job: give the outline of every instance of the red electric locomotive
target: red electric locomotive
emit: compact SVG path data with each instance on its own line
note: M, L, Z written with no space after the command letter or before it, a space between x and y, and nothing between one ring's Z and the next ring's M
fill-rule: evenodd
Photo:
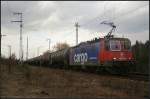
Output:
M106 24L111 26L113 27L111 31L109 32L107 36L105 36L103 40L102 40L100 44L101 44L101 48L102 47L100 52L99 55L100 62L102 65L113 66L114 69L117 70L121 70L121 72L126 71L126 73L129 69L131 70L135 64L135 59L134 61L133 55L131 49L131 43L129 39L127 38L114 38L113 35L110 34L115 30L116 26L112 23L102 22L102 24ZM117 68L117 69L115 68L116 66Z
M104 40L100 43L103 45L104 45L102 50L100 54L101 60L100 59L101 63L102 63L106 61L112 61L116 62L119 61L117 62L122 61L129 61L133 60L133 58L131 50L131 44L129 40L130 39L124 38L113 38L108 41L106 40L105 42Z
M112 26L112 28L108 35L103 38L96 39L92 41L83 42L78 45L74 47L71 47L69 53L69 65L78 67L89 68L94 68L100 70L105 69L110 70L114 72L121 73L128 72L130 68L131 70L133 67L134 62L135 64L133 57L131 49L131 43L129 39L127 38L119 38L113 37L112 33L115 29L116 27L113 23L109 23L103 22L103 24L106 24Z
M112 38L108 40L103 39L100 44L101 44L101 50L99 54L100 59L100 63L109 65L110 64L115 64L113 65L118 64L119 66L119 63L128 63L129 65L130 61L132 63L134 61L131 49L131 43L129 39L125 38Z
M132 68L133 68L134 64L135 64L131 49L131 43L129 39L125 38L110 38L109 40L106 39L102 39L100 45L101 43L100 47L101 45L101 50L99 54L99 61L101 62L98 62L102 64L101 65L110 67L110 66L114 68L116 70L121 70L121 72L126 71Z
M131 43L129 39L127 38L118 38L112 37L110 38L106 37L108 38L104 37L106 38L101 38L94 41L86 42L81 43L77 46L70 48L68 52L69 54L69 65L72 67L81 67L85 69L87 68L94 69L92 68L102 70L102 68L106 70L108 70L117 73L124 73L129 71L129 69L132 69L135 62L134 61L134 60L131 49Z

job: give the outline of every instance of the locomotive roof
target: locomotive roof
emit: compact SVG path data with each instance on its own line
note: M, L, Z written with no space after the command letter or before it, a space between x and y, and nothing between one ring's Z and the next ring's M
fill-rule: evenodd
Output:
M90 44L98 42L105 39L106 38L94 38L93 40L85 41L86 42L81 42L81 43L77 45L72 47L73 48L77 47L81 45ZM115 39L118 40L130 40L127 38L115 37L108 39L109 40Z

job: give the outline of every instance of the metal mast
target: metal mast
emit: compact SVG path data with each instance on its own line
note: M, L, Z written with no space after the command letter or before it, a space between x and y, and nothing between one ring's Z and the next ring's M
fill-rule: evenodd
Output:
M27 38L27 49L26 56L26 60L28 60L28 36Z
M22 42L23 44L22 39L22 32L23 24L22 13L17 13L19 12L15 13L17 12L13 13L15 15L19 15L20 16L20 20L16 21L11 21L14 22L19 22L20 24L20 46L19 55L20 61L22 64L23 58L23 47Z
M50 51L50 47L51 39L47 39L49 42L49 53Z
M80 27L80 24L79 26L78 22L75 23L76 31L76 46L78 43L78 27Z
M40 46L38 47L37 48L37 56L39 56L40 47L42 47Z
M11 60L11 45L8 45L9 51L9 57Z
M0 31L0 59L1 57L1 40L2 36L6 36L7 35L2 35Z

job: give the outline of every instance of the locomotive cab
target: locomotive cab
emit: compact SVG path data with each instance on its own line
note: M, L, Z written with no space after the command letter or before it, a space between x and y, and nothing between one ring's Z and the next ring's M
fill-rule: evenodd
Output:
M131 49L131 42L127 39L119 39L113 38L115 39L105 40L105 49L109 51L127 51Z
M101 57L101 63L105 63L103 64L109 66L115 65L119 65L118 66L122 65L126 65L133 64L134 61L131 49L131 43L129 39L125 38L112 38L108 39L104 39L104 46L103 51Z

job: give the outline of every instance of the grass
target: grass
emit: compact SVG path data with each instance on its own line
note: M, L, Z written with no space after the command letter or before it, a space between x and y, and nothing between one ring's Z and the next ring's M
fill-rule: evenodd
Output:
M106 79L103 83L102 81L102 86L104 86L115 90L122 91L123 91L129 95L133 96L136 95L142 95L148 97L149 90L148 89L148 81L147 83L140 81L141 82L137 81L136 81L124 79L120 80L111 79L107 80Z
M53 69L38 67L33 67L26 64L20 65L17 64L11 65L11 71L10 73L6 72L8 71L8 66L5 62L5 64L0 66L2 67L1 74L1 81L2 86L0 86L1 93L1 96L19 96L26 97L24 96L35 97L80 97L78 98L87 97L132 97L130 96L137 97L148 97L148 82L140 81L131 81L133 80L115 78L107 77L100 75L91 74L72 71L61 70L57 69Z

